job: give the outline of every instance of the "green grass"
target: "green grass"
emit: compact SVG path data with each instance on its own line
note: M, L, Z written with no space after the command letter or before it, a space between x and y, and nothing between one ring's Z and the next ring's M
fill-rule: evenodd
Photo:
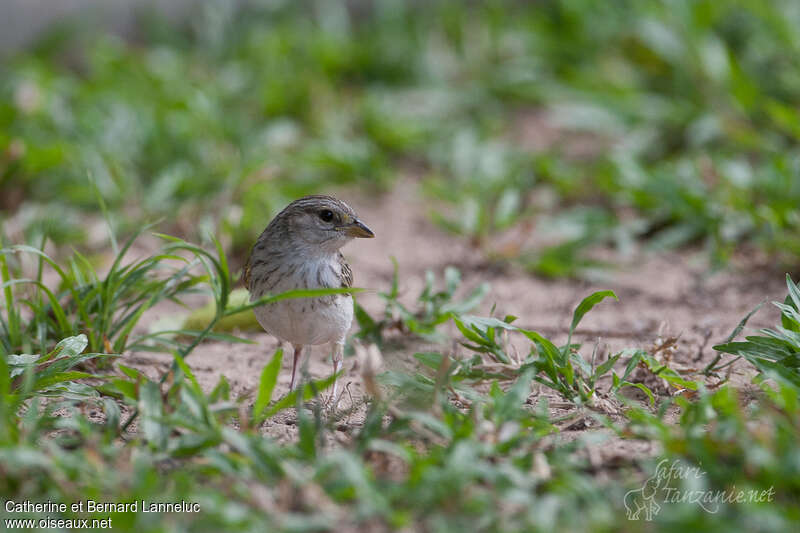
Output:
M670 479L673 490L770 490L770 503L722 504L714 515L689 504L672 504L655 518L658 529L749 524L755 530L788 530L797 517L798 480L796 437L800 422L797 380L761 381L764 393L746 401L729 385L710 392L701 384L694 399L659 397L656 410L619 395L633 368L649 354L624 352L597 362L569 340L562 348L537 333L513 327L514 316L501 320L449 312L475 356L456 358L443 352L417 355L430 374L387 373L367 406L366 418L345 446L325 444L340 422L315 408L297 410L298 439L282 445L261 434L260 423L326 390L331 378L305 384L301 392L273 398L282 355L280 349L263 369L256 397L234 396L224 376L211 391L203 391L186 362L198 340L210 335L213 325L174 351L174 367L158 381L118 361L113 371L93 375L77 369L96 357L112 361L112 355L83 353L89 343L85 335L66 338L44 356L9 355L0 359L2 494L15 501L48 499L69 504L83 500L126 502L134 500L198 502L203 514L111 513L113 524L122 530L235 529L327 529L335 524L364 528L377 524L394 527L495 530L639 529L643 522L627 522L623 505L626 490L638 487L655 468L654 460L635 461L599 477L583 451L610 436L594 429L572 444L547 440L575 415L594 419L621 439L646 440L663 447L658 457L702 467L701 486L690 479ZM207 274L204 282L217 299L221 316L243 311L226 307L226 257L172 238L167 246L187 250L201 261ZM525 404L536 382L580 407L566 419L553 418L542 398L533 407ZM530 354L518 361L505 348L499 331L522 335L532 340ZM590 295L576 308L570 332L595 305L614 294L607 291ZM68 511L54 515L61 518L105 518L109 513ZM598 380L613 373L613 387L603 387L604 403L597 403ZM608 401L627 406L616 420L606 415ZM650 369L669 380L679 380L677 373L663 367ZM627 367L622 379L611 369L618 360ZM781 304L786 317L793 320L794 306ZM13 518L46 516L38 513L13 513ZM664 419L669 411L679 413L678 423ZM127 431L133 419L139 424L136 432ZM798 289L789 281L792 300Z
M611 290L589 294L575 309L565 345L517 325L517 316L471 315L487 295L489 285L463 286L456 267L427 273L421 293L407 304L398 267L387 287L377 287L385 308L377 315L357 306L355 352L366 391L364 420L340 431L346 413L330 415L309 400L328 391L332 378L306 382L298 393L276 395L283 352L278 350L259 372L257 389L243 392L223 377L212 387L201 386L192 369L192 354L203 341L245 342L235 332L252 323L252 306L278 299L319 295L320 291L297 291L252 302L235 288L239 262L270 216L298 195L342 189L380 196L401 180L413 181L421 210L434 224L478 249L493 269L510 262L544 277L583 277L616 264L633 248L701 247L713 265L723 266L739 253L762 256L767 269L796 271L800 255L799 176L800 11L792 0L598 2L578 0L407 3L379 0L350 9L337 2L269 3L238 10L221 3L206 3L179 25L145 16L131 42L86 28L53 33L0 62L0 495L4 501L197 502L201 513L88 512L6 513L1 518L107 518L121 531L540 531L791 531L800 520L799 291L789 275L779 323L737 341L752 314L746 316L706 367L678 372L651 352L630 348L608 355L572 340L580 321L597 305L614 305ZM724 503L712 514L691 503L664 503L652 522L626 520L626 492L641 488L662 461L702 470L702 475L670 479L659 491L770 491L770 501ZM146 351L172 353L171 369L153 376L126 364L126 356ZM375 371L380 352L408 351L424 342L410 370ZM280 441L263 433L276 418L294 417L296 434ZM725 381L726 371L736 362L756 377L745 391ZM179 308L180 325L150 322L160 308ZM675 396L647 387L657 376ZM598 461L597 454L621 446L619 456ZM598 262L595 249L621 251ZM158 228L157 244L140 235Z
M397 260L392 258L394 269L389 292L378 293L385 303L383 316L379 319L372 317L361 305L356 305L355 317L360 329L356 337L382 345L386 333L393 332L402 334L407 339L418 338L440 342L446 338L439 330L439 326L449 321L452 316L473 310L485 297L489 290L489 283L484 283L476 287L460 301L455 301L454 296L461 284L461 272L451 265L444 270L444 288L436 289L436 275L431 271L426 271L424 288L418 296L414 307L410 308L399 301L399 270Z
M784 302L772 302L781 312L781 324L772 329L761 329L762 335L746 337L746 342L729 342L713 347L719 352L737 355L737 359L743 357L757 368L761 379L773 379L796 387L800 385L800 329L800 289L787 274L788 294ZM729 361L719 367L734 363L736 359Z

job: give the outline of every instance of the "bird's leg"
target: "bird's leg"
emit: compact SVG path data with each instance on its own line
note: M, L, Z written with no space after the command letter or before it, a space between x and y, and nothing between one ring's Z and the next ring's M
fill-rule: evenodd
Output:
M333 372L334 376L338 373L342 363L344 343L342 341L334 344L332 356L333 366ZM331 397L333 410L338 407L338 386L337 379L335 376L334 379L332 389L332 395Z
M293 351L294 349L293 358L293 363L291 379L290 386L290 391L295 389L296 374L297 366L302 354L303 349L303 345L299 345L293 344Z

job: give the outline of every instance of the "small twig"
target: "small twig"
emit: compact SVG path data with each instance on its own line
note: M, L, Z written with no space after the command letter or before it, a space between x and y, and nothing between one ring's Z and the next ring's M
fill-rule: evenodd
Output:
M703 358L703 353L709 341L712 334L712 330L706 330L703 340L702 344L699 346L697 354L695 357L694 362L699 361Z
M595 363L596 357L601 339L598 336L598 339L595 344L593 350L591 358L591 372L592 376L594 375L595 371Z
M727 367L732 365L742 358L742 356L737 356L737 357L725 364L714 369L712 370L719 371Z
M451 386L449 386L448 389L454 397L454 399L461 403L464 406L468 408L472 406L472 402L465 398L459 393Z
M715 371L715 366L717 362L719 362L723 355L721 352L718 352L714 359L703 369L702 373L705 375L709 375L713 372Z

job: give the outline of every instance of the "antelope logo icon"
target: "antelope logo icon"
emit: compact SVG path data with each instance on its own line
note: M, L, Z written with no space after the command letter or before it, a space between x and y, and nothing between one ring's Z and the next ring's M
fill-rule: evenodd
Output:
M639 520L643 511L645 521L652 521L653 517L660 511L661 507L656 501L656 497L662 478L658 469L650 478L648 478L641 488L628 491L625 495L624 499L624 503L628 520Z

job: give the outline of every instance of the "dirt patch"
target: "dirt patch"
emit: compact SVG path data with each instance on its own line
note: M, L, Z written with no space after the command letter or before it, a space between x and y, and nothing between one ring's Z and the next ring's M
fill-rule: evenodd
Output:
M671 360L684 369L701 368L715 356L711 346L725 339L744 316L764 299L781 300L785 291L781 277L742 269L710 273L700 254L689 252L639 253L618 269L607 271L604 281L543 280L511 267L500 270L487 268L480 252L463 240L444 233L430 223L413 181L404 181L391 193L376 199L350 193L339 194L376 233L376 239L353 241L343 251L354 269L355 286L369 288L358 300L372 315L381 315L384 304L377 292L388 290L393 270L390 255L398 260L402 301L412 304L423 287L425 270L432 270L439 275L450 264L462 270L464 291L486 281L492 283L490 295L476 313L487 314L496 303L496 315L516 314L520 326L538 331L558 344L565 343L572 312L581 299L596 290L613 289L621 301L604 301L584 318L574 340L601 344L604 355L627 348L650 348L661 339L678 337L671 351ZM278 346L278 341L265 333L251 333L243 335L255 344L207 342L198 347L187 360L202 386L209 391L223 375L229 380L234 397L249 394L254 399L261 371ZM337 438L346 440L349 430L362 424L364 391L356 357L344 359L343 392ZM408 343L383 350L384 368L416 368L415 351L432 348L420 343ZM264 432L280 441L296 439L296 413L284 413L264 424ZM127 362L154 377L164 371L171 360L170 355L129 356ZM325 347L313 347L306 370L314 378L327 377L333 369ZM612 456L633 452L652 453L650 447L612 438L603 450ZM275 395L283 395L288 391L292 361L291 348L287 346ZM752 319L750 326L763 327L775 323L780 313L766 307ZM743 362L733 366L731 379L745 385L753 373ZM566 427L562 439L575 429Z

